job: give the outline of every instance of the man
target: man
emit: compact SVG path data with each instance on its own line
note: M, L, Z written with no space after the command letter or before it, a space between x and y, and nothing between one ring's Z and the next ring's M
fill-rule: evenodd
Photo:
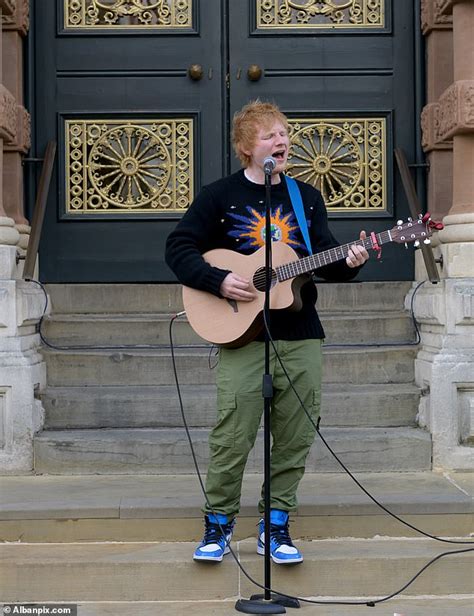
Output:
M254 299L250 282L238 273L210 266L200 255L211 249L228 248L248 255L264 245L265 219L264 159L271 156L277 162L272 174L272 240L287 242L301 257L308 254L289 196L284 175L290 146L287 119L274 104L252 101L234 116L232 139L235 151L243 166L240 171L204 187L168 239L165 259L182 284L245 303ZM264 364L264 332L253 341L239 349L220 348L217 378L217 422L209 437L210 459L205 489L213 511L205 504L205 535L194 554L194 559L220 562L227 552L240 502L242 478L248 455L254 444L263 410L262 379ZM289 513L297 508L296 490L304 472L305 460L315 437L315 430L296 398L272 350L271 364L274 392L271 414L272 447L271 460L271 557L276 564L300 563L304 558L289 538ZM301 311L273 310L270 316L270 329L277 348L301 398L315 421L319 415L321 380L321 349L324 333L315 308L317 292L313 281L309 277L301 290L303 305ZM313 252L319 252L338 245L328 228L327 214L320 192L308 184L298 181ZM353 245L346 260L317 269L317 275L329 280L340 281L352 279L369 256L364 248ZM260 520L257 547L258 554L264 554L263 520ZM258 511L264 512L263 496Z

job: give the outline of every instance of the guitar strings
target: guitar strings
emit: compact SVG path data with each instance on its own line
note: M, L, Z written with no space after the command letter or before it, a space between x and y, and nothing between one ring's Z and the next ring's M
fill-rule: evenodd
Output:
M290 279L297 276L344 259L348 256L349 251L353 245L362 246L367 249L373 249L373 243L371 238L365 238L331 248L322 252L313 254L275 267L272 271L272 281L275 279L280 282ZM254 275L252 279L254 285L256 289L263 291L265 282L265 272L262 266ZM376 234L377 241L381 244L391 242L389 230Z

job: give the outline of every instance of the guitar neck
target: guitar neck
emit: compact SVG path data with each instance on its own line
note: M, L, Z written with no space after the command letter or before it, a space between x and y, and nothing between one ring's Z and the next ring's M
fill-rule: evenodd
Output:
M278 280L281 281L288 280L302 274L307 273L329 264L345 259L348 255L349 251L354 244L369 249L374 248L371 236L363 240L356 240L347 244L341 245L319 253L313 254L303 258L282 265L275 268ZM387 230L375 235L378 245L389 243L393 241L389 230Z

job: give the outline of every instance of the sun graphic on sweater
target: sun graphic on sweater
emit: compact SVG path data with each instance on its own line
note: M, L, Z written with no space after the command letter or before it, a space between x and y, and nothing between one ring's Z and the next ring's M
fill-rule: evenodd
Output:
M250 215L249 217L229 212L230 216L242 224L235 224L233 230L229 231L229 235L238 239L242 242L239 246L239 249L243 250L252 248L257 249L264 246L265 242L265 213L261 214L250 206L245 206ZM281 204L271 211L271 229L272 241L281 241L296 249L301 249L307 252L305 245L300 242L298 237L300 234L299 227L293 212L283 215Z

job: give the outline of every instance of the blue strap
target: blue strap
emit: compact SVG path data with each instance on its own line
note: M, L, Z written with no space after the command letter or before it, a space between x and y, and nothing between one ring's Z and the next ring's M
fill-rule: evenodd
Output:
M296 181L292 178L286 175L285 178L292 206L304 240L308 251L308 255L312 255L312 250L309 235L307 221L305 217L303 204L300 191Z

